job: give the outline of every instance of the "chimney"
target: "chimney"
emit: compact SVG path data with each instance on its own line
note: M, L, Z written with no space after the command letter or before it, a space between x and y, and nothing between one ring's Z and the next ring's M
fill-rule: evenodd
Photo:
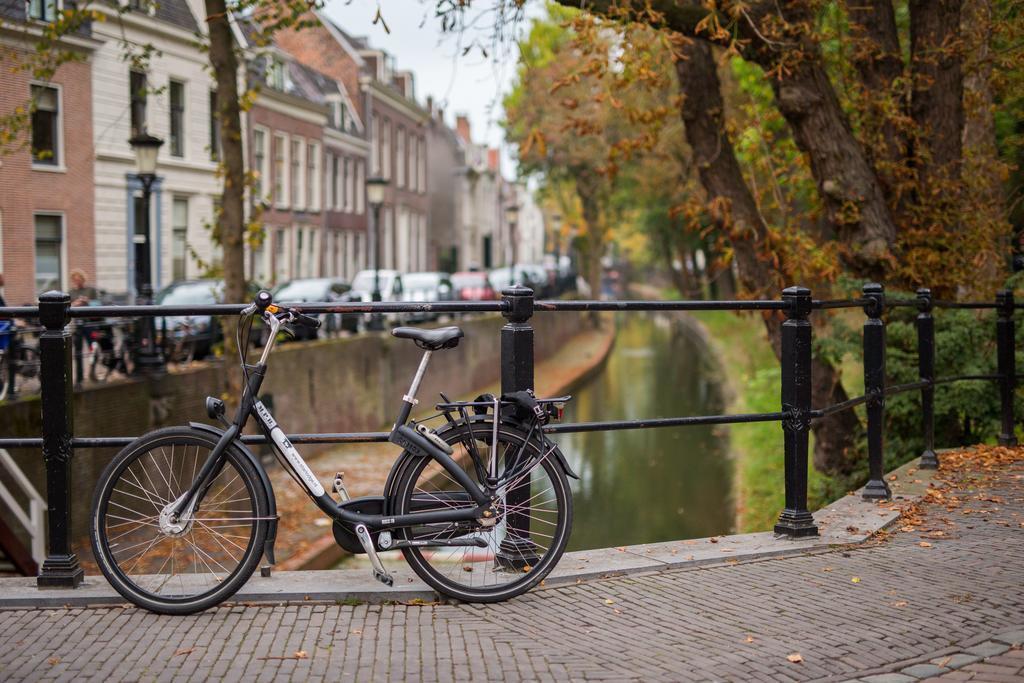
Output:
M472 142L470 131L470 123L468 117L464 115L456 115L456 128L458 135L462 138L464 142L468 144Z
M491 171L499 172L500 161L499 150L496 148L487 148L487 154L488 166Z

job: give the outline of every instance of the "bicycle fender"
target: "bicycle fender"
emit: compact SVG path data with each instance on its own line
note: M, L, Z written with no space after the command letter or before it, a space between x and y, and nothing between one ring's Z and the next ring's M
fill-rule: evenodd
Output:
M259 460L245 444L237 440L228 447L234 448L252 463L268 495L268 516L273 518L269 524L268 531L264 546L264 554L270 566L276 564L274 552L278 522L275 493L266 471ZM206 432L219 439L223 435L224 430L208 424L190 421L189 426L194 429Z

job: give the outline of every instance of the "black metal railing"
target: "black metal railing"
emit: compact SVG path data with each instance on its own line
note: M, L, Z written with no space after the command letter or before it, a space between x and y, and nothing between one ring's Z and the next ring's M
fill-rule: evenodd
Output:
M789 538L815 536L819 532L807 504L809 436L813 420L866 404L869 479L862 496L872 501L892 497L883 475L885 397L912 391L921 391L923 448L921 468L936 468L939 462L934 443L934 393L936 386L954 381L977 380L999 381L1001 401L1000 445L1015 445L1013 399L1016 386L1014 310L1019 307L1010 291L999 292L994 302L950 302L933 300L929 289L918 290L916 298L886 300L883 286L869 282L858 299L814 300L808 288L787 287L779 300L701 301L535 301L532 290L515 286L504 290L500 301L479 302L302 304L294 306L305 313L433 313L500 312L507 320L500 333L500 371L502 393L534 387L534 330L530 322L536 311L778 311L782 313L780 411L768 413L690 416L547 425L545 431L552 434L576 432L764 422L780 422L784 433L785 505L773 530ZM0 308L0 318L38 318L43 325L38 344L41 358L42 434L39 438L0 438L0 448L41 448L45 462L48 511L48 551L37 581L40 586L78 586L83 572L71 547L70 462L75 448L117 448L129 444L135 437L75 437L72 409L72 321L79 318L190 315L239 315L243 305L179 306L111 306L71 308L69 295L50 291L40 297L39 306ZM863 308L866 317L863 329L864 394L834 405L814 408L811 401L812 311L821 310ZM996 309L997 373L935 377L935 341L933 312L935 308ZM886 386L886 308L917 307L918 381ZM388 441L388 432L289 434L293 443L356 443ZM264 436L246 436L241 440L252 445L266 443Z

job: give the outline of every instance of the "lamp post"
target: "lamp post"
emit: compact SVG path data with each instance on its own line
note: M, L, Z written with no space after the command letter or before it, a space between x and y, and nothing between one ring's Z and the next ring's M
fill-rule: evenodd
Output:
M517 252L517 238L516 231L519 206L515 203L505 206L505 216L510 228L509 233L509 237L511 245L511 262L509 282L509 286L515 286L515 271Z
M153 300L150 225L151 201L151 190L156 177L156 166L159 149L165 141L143 131L129 139L129 143L136 156L136 173L143 190L143 230L142 249L137 251L136 276L135 280L137 293L143 304L151 304ZM136 371L140 374L158 374L165 371L165 360L156 348L155 319L151 316L147 316L140 321L138 336L140 343L136 353Z
M371 233L373 257L374 277L374 285L372 295L372 302L381 302L379 270L380 270L380 214L388 181L384 177L376 176L367 180L367 198L373 213L373 232ZM375 311L371 314L369 329L378 330L383 330L383 322L379 312Z

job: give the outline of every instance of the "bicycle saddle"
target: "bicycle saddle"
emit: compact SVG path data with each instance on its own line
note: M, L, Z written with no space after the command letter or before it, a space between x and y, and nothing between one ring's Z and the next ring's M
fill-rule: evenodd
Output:
M433 351L441 349L454 348L458 345L458 340L464 336L464 332L457 325L434 329L426 329L411 327L399 327L392 329L393 337L412 339L422 348Z

